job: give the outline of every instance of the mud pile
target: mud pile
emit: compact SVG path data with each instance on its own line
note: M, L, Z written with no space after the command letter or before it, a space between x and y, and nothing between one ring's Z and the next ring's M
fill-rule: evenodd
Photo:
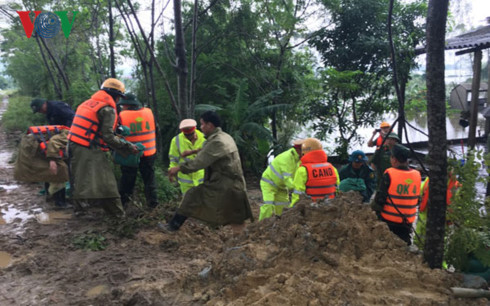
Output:
M222 252L215 253L209 260L209 266L197 276L191 277L185 283L186 289L194 292L194 301L214 305L353 305L382 304L418 305L454 303L460 305L469 302L452 298L449 288L457 284L455 277L441 270L432 270L422 263L422 257L409 252L405 243L389 231L385 223L378 221L369 206L361 204L358 197L347 193L325 205L313 206L309 201L300 201L295 208L287 211L279 218L274 218L249 225L245 234L235 239L228 239Z

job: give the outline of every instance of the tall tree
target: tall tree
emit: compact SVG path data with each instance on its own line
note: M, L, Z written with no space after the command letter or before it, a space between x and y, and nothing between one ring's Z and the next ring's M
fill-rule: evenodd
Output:
M446 217L447 165L446 111L444 73L445 68L444 53L447 13L448 13L448 0L429 0L427 23L427 44L426 48L427 54L426 62L427 84L427 116L429 135L429 162L431 166L429 171L430 183L429 203L426 229L427 233L424 250L424 259L431 268L441 268L444 254L444 241Z
M320 97L309 105L310 120L314 120L313 126L319 137L325 139L328 135L336 132L340 135L334 140L338 144L337 153L346 158L348 146L355 140L360 140L357 131L360 127L372 126L385 113L395 109L396 103L390 97L393 93L393 73L391 65L386 23L390 0L347 0L331 1L323 0L324 8L331 13L332 25L321 29L318 36L310 42L320 52L325 68L322 73L323 91ZM424 39L423 26L418 20L425 15L426 7L423 1L416 1L408 4L395 3L393 10L393 30L396 48L396 55L402 82L406 82L409 71L415 66L414 47Z

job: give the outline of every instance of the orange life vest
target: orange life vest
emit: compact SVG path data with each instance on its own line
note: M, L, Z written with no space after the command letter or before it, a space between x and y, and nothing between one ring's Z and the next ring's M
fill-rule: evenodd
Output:
M39 147L42 153L46 156L47 145L50 138L54 135L59 134L63 130L69 130L70 128L66 126L62 125L46 125L44 126L32 126L28 128L27 134L33 134L35 138L39 143ZM60 157L64 157L66 153L61 150L59 151Z
M335 197L337 177L333 166L327 162L327 154L322 150L315 150L304 155L301 159L301 165L306 168L308 177L307 179L305 192L315 201L316 200L324 199L326 197L331 198Z
M388 197L381 213L382 219L395 223L406 223L410 224L415 221L417 214L417 209L418 199L420 194L421 176L419 171L411 169L409 170L403 170L395 168L389 168L385 171L390 177L391 182L388 191Z
M103 90L100 90L93 95L92 95L91 99L87 100L78 106L68 137L68 140L83 146L88 147L92 145L96 145L103 151L108 151L109 148L103 139L99 131L99 120L96 113L102 108L108 106L112 107L115 112L115 120L112 128L115 130L117 121L116 105L112 97Z
M452 178L450 178L448 182L446 197L446 203L448 206L452 203L451 202L453 195L453 189L457 189L462 185L456 179ZM420 192L423 194L419 210L421 212L425 212L428 201L429 195L429 178L427 178L427 180L422 191Z
M155 128L154 117L151 109L147 108L142 108L138 110L127 110L121 111L119 115L121 124L126 126L130 128L130 135L125 137L126 140L135 143L141 142L145 147L143 155L148 156L154 155L156 152L156 147Z

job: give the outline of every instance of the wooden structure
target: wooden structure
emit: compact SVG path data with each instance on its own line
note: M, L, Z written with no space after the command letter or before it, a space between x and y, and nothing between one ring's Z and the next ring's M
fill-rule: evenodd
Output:
M471 90L471 102L469 110L470 112L470 125L468 137L468 145L472 148L474 148L476 141L476 131L479 101L481 68L482 56L482 50L490 48L490 17L487 17L487 25L474 30L446 40L446 50L461 50L456 52L456 55L460 55L468 53L474 53L473 76ZM487 92L489 87L487 83ZM490 98L488 94L486 99Z
M461 83L454 87L451 91L449 99L449 103L451 108L458 109L464 111L470 111L471 101L472 94L471 96L472 84L470 83ZM480 83L479 89L478 100L478 110L481 112L485 107L487 103L487 99L488 83Z

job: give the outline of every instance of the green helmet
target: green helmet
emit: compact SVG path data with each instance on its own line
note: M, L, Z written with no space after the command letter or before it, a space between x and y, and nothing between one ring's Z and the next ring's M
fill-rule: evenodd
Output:
M141 103L138 100L135 95L131 93L127 93L126 95L125 93L125 98L121 98L119 102L118 101L118 105L129 105L138 107L142 107Z

